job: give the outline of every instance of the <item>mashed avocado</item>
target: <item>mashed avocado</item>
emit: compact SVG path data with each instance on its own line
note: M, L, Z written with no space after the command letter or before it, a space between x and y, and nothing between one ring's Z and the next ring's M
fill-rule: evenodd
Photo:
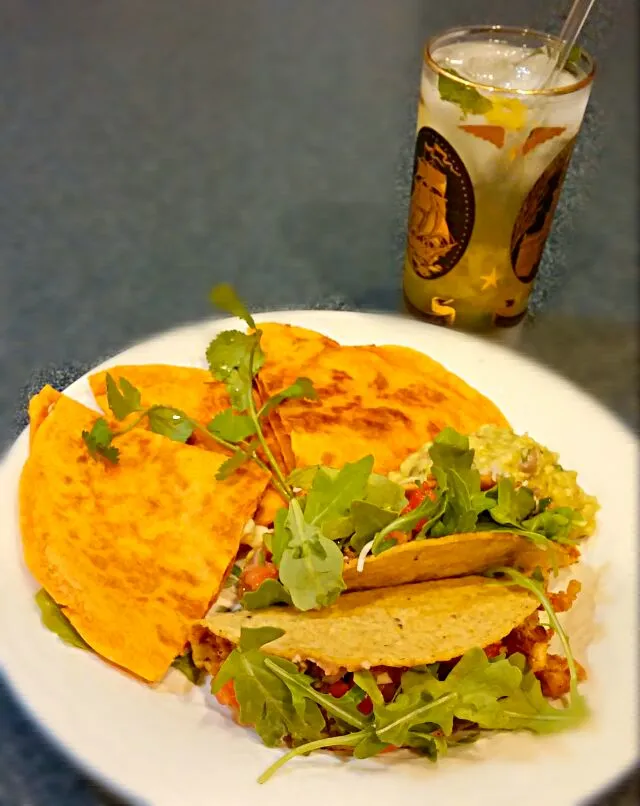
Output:
M510 477L517 486L528 486L538 501L547 498L551 499L550 508L569 507L581 514L583 522L576 526L572 538L591 536L595 529L595 516L599 506L595 498L585 493L577 482L577 473L563 468L558 462L559 456L538 443L529 436L514 434L511 430L492 425L485 425L469 436L470 447L475 451L474 466L485 480L490 479L495 482L501 477ZM393 481L404 485L423 481L430 474L431 460L427 451L432 443L428 443L401 464L399 472L391 472L388 477Z

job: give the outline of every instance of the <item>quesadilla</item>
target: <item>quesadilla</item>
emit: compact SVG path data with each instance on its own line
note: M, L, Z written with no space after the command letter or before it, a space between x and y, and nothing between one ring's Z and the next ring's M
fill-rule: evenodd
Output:
M141 407L156 405L176 408L196 420L204 427L218 414L230 407L230 399L224 384L214 379L209 371L197 368L168 365L121 365L93 374L88 379L97 403L106 414L111 416L107 395L106 379L108 374L117 382L123 377L141 392ZM270 485L256 517L257 522L266 525L273 517L274 511L283 505L283 500ZM190 438L190 443L216 451L221 451L219 444L201 431L195 431ZM283 464L279 445L268 421L264 425L265 436L271 449ZM137 416L133 413L122 422L124 427ZM140 427L146 427L144 421Z
M297 377L307 377L313 382L318 400L295 399L284 402L271 420L288 469L321 464L337 467L366 455L375 445L375 471L384 474L396 468L400 462L446 426L451 426L466 434L486 423L508 426L506 419L492 402L428 356L408 348L392 346L343 346L327 343L325 337L306 331L300 336L297 329L292 331L276 325L259 325L264 330L263 345L268 358L258 377L258 390L263 395L292 382Z
M554 613L570 608L581 586L573 581L565 593L548 595L544 606L566 649L565 658L548 652L554 631L538 623L539 596L530 589L497 583L483 577L470 577L345 594L332 606L320 612L302 614L290 608L272 608L259 612L213 613L194 629L191 640L194 662L213 676L212 691L242 725L254 727L266 745L293 748L258 779L263 783L288 759L319 749L350 749L361 758L406 746L435 758L449 746L477 739L483 730L525 730L546 733L577 725L588 715L577 685L587 674L576 661ZM558 709L547 701L571 693L571 701Z
M249 464L225 481L216 481L216 473L227 455L221 452L200 450L138 428L118 438L119 460L116 465L90 457L82 437L83 431L90 431L98 415L65 395L58 397L37 429L20 481L20 516L25 560L32 574L54 600L85 642L101 656L149 681L158 681L185 646L191 625L203 617L215 597L238 550L244 526L253 515L268 482L268 474ZM37 413L48 392L33 408Z

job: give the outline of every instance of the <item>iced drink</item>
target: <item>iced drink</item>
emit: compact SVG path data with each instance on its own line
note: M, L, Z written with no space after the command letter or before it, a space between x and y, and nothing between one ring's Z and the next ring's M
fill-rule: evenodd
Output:
M583 51L575 48L564 71L547 87L540 89L552 71L557 42L547 35L519 29L484 27L454 30L431 41L426 48L422 76L404 272L404 292L410 304L431 319L444 324L477 329L518 324L524 316L571 154L589 97L594 70L592 59Z

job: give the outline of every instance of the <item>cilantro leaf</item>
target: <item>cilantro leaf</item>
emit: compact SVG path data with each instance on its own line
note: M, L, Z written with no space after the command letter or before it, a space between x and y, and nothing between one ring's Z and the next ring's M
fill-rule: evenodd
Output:
M443 101L452 103L459 106L465 118L470 114L477 115L485 115L492 107L492 102L484 96L474 87L468 86L445 74L440 74L438 80L438 89L440 96ZM459 73L448 67L447 72L459 78L462 78Z
M184 443L190 437L194 430L192 422L185 414L174 408L159 406L153 406L148 410L147 415L150 428L152 432L159 434L177 442Z
M249 334L234 330L220 332L207 347L206 355L210 370L214 378L224 383L229 394L233 408L241 412L249 411L252 401L252 380L264 363L265 357L260 345L260 331Z
M297 742L318 740L326 724L318 705L309 700L305 702L302 709L299 701L294 705L289 687L264 663L270 658L260 647L284 633L280 630L266 627L253 630L242 629L239 646L234 649L226 659L212 682L211 690L215 695L228 681L233 680L235 695L238 702L241 722L253 725L267 747L281 744L286 737L290 737Z
M275 604L292 604L292 599L280 581L273 579L265 579L255 591L247 591L241 599L241 603L244 608L250 610L255 610L268 607Z
M269 398L262 407L259 412L259 417L266 417L278 406L283 402L289 399L316 399L317 395L311 380L305 377L295 379L294 383Z
M171 666L182 673L193 685L199 685L204 676L203 672L197 667L193 661L192 655L190 650L186 650L183 654L177 656L172 663Z
M249 327L255 330L256 324L251 314L245 304L239 297L233 287L227 283L223 283L215 286L210 293L210 299L214 305L246 322Z
M304 515L306 521L315 526L321 526L325 521L346 515L352 502L364 496L367 485L373 466L373 456L369 455L355 462L345 464L334 477L323 468L319 468L315 477L310 491L307 496Z
M75 629L60 607L44 588L36 593L34 599L40 610L42 624L49 630L57 635L64 643L77 648L85 650L92 651L89 646Z
M105 459L114 464L117 464L119 457L119 450L111 444L114 435L105 418L98 418L90 431L82 430L82 438L91 456L95 459L100 457Z
M334 602L345 587L342 577L343 563L342 553L335 543L323 536L318 525L308 522L297 499L291 499L285 523L277 517L272 542L274 561L278 565L280 580L290 595L294 606L300 610L308 610L329 605Z
M232 476L235 471L252 458L246 451L238 450L228 459L221 464L216 474L216 479L222 481Z
M130 413L141 411L141 395L139 390L135 387L125 378L121 377L117 384L109 372L106 373L106 379L107 401L110 409L118 420L124 420Z
M239 443L256 434L255 424L249 415L238 414L230 408L218 413L207 425L207 430L213 435L232 443Z

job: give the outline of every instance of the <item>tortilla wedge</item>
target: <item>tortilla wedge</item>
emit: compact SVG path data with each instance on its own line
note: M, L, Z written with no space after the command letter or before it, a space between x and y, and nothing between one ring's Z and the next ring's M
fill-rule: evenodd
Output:
M475 646L484 647L503 638L537 609L539 600L529 592L519 588L500 585L483 577L470 576L457 579L427 582L345 594L333 605L320 611L299 612L289 607L231 613L212 613L194 629L192 644L205 645L209 634L238 644L241 629L269 626L284 629L284 635L267 645L266 652L297 662L310 659L329 675L376 666L409 667L456 658Z
M318 395L318 400L289 399L279 407L272 424L289 469L317 464L339 467L373 451L375 456L374 472L386 474L446 426L452 426L461 433L469 433L486 423L508 426L506 419L493 403L440 364L414 349L392 346L366 346L348 347L325 343L319 333L313 337L305 334L305 350L293 349L293 358L287 355L287 339L292 337L289 330L271 331L277 350L265 339L266 350L274 356L261 370L259 385L261 395L300 376L311 378ZM312 356L299 364L295 356L303 358L311 352ZM276 356L286 356L279 365Z
M246 465L225 482L216 481L216 473L226 454L197 449L138 428L118 438L119 464L91 459L81 436L83 429L90 430L98 414L62 394L38 428L20 480L20 516L25 560L32 574L58 604L77 631L98 654L146 680L159 681L186 643L191 626L203 617L220 588L226 571L238 551L243 527L252 516L269 480L255 465Z
M408 542L387 550L376 556L368 556L360 573L357 569L357 559L349 560L345 563L343 578L348 590L360 590L482 573L492 567L501 566L517 567L526 571L534 570L538 565L544 572L554 566L563 567L574 561L571 553L558 545L551 545L546 551L533 545L530 540L516 534L484 531L475 533L450 535L445 537Z
M40 391L30 399L28 406L29 428L29 442L31 447L35 438L36 433L51 411L62 394L49 385L45 385Z
M256 387L262 404L270 397L293 383L301 374L301 368L328 347L340 347L337 342L315 331L290 325L275 323L260 323L259 327L262 332L261 345L266 357L265 362L256 380ZM287 471L291 472L296 466L295 457L291 449L291 442L288 438L284 427L279 418L278 410L274 410L269 419Z
M117 383L123 376L141 392L141 406L162 405L177 408L206 427L213 417L231 406L226 388L222 382L215 380L207 370L197 368L168 365L121 365L93 374L88 379L97 403L107 416L112 416L107 399L106 379L107 371ZM265 525L271 522L267 519L285 503L273 487L269 487L264 505L260 508L258 522ZM283 464L280 447L270 423L266 422L263 426L265 437L277 460ZM220 445L198 430L192 436L189 442L220 453ZM125 426L137 415L133 414L121 423Z

